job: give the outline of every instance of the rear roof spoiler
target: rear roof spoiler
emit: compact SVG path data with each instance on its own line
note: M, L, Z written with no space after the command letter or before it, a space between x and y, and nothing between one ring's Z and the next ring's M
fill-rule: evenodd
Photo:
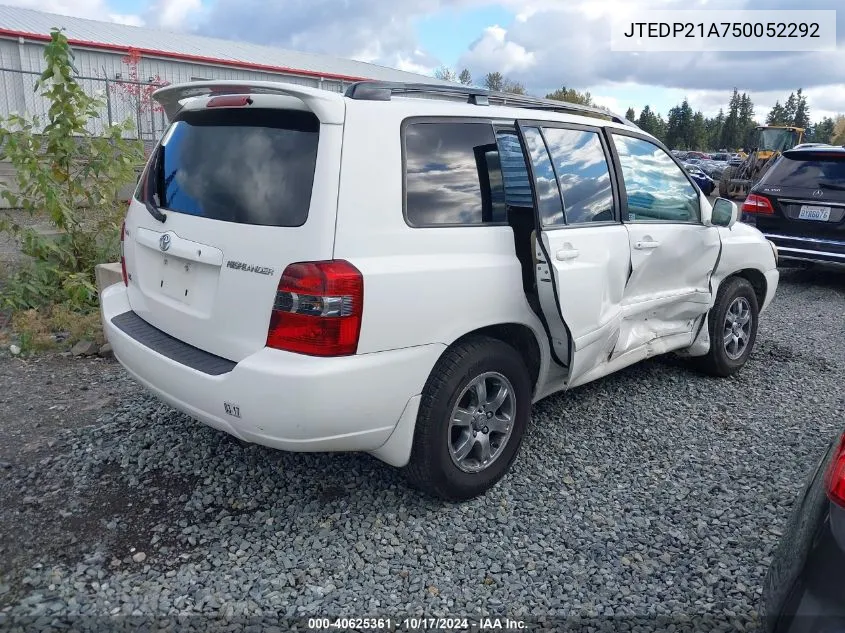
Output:
M152 96L164 109L170 120L183 108L182 101L190 98L207 96L255 94L290 96L301 100L324 124L343 124L345 112L344 98L342 94L300 85L267 81L211 80L183 83L166 86L155 91Z
M782 155L791 159L809 159L809 160L822 158L845 159L845 147L841 146L827 145L801 148L794 148L783 152Z

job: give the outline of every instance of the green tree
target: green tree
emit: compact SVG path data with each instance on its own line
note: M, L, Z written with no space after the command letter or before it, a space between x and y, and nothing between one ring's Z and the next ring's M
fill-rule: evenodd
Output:
M754 106L752 100L745 92L740 97L738 116L738 124L740 143L745 146L749 145L753 142L754 130L756 126L754 119Z
M835 124L835 120L829 117L824 117L821 121L813 126L811 138L812 142L829 143L833 140Z
M468 69L464 68L460 73L458 77L459 82L464 85L472 85L472 77L470 72Z
M559 89L546 95L546 98L554 100L561 101L589 106L593 106L595 105L592 99L590 92L586 91L582 93L577 90L563 86Z
M692 117L690 143L691 147L703 150L709 149L709 143L705 118L702 112L698 111Z
M806 129L810 127L809 106L808 107L806 96L803 94L802 89L798 88L796 95L796 106L794 116L790 124L800 128Z
M641 111L636 123L643 131L652 135L665 142L666 142L666 124L660 115L656 115L651 109L649 105L645 105Z
M32 215L46 213L58 230L58 238L46 237L13 221L10 216L0 219L0 232L8 233L21 242L23 252L31 258L11 279L0 300L14 309L38 308L58 302L80 311L96 307L97 294L94 284L94 265L104 261L114 261L118 256L119 228L126 204L119 200L119 192L134 181L137 169L144 159L142 142L123 138L135 125L131 122L105 127L102 136L90 132L91 122L99 118L105 105L102 99L88 95L74 77L73 54L66 37L60 29L53 29L44 51L45 69L36 82L36 89L49 105L46 118L14 114L0 122L0 159L8 160L15 169L14 187L4 189L1 194L11 207L22 209Z
M667 122L666 138L666 142L670 147L680 149L696 149L696 142L694 135L693 124L694 114L688 101L685 97L681 104L670 109Z
M505 79L501 73L497 72L487 73L484 79L484 85L488 90L495 91L502 91L505 83Z
M503 92L515 94L522 95L526 94L526 90L523 84L517 81L510 79L505 79L502 88Z
M722 140L721 145L731 151L739 147L744 143L743 134L744 130L740 126L740 108L741 98L736 87L733 92L728 105L728 111L722 131Z
M721 107L717 115L717 116L711 119L707 119L705 123L706 129L707 147L713 149L718 149L722 147L721 141L722 131L725 121L725 117L723 109Z
M783 121L782 125L791 125L795 118L798 105L795 93L791 93L784 104L783 113Z
M774 105L767 116L766 121L766 125L786 125L787 121L785 109L778 100Z
M627 120L632 122L636 120L636 115L635 110L631 107L630 107L626 110L625 117Z

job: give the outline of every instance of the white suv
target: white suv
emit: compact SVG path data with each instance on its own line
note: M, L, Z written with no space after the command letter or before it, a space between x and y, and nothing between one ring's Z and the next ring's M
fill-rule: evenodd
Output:
M675 351L691 357L709 373L728 376L744 366L754 343L760 313L773 298L778 281L776 249L755 229L736 222L736 205L723 199L712 207L661 143L619 117L585 107L459 87L360 83L343 95L284 83L223 81L170 86L155 93L172 122L150 160L128 210L123 233L124 283L106 288L101 297L103 323L117 358L135 378L176 409L243 440L291 451L366 451L406 472L413 484L445 499L468 499L489 489L513 463L530 418L531 402L588 382L654 355Z

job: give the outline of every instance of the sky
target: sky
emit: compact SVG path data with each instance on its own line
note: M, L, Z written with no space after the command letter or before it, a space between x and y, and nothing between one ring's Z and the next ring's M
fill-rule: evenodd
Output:
M757 120L763 121L772 105L800 87L808 97L812 120L845 112L845 4L837 0L274 0L0 0L1 3L84 17L107 20L347 57L427 74L444 64L458 70L467 68L478 82L488 72L497 71L525 85L529 93L541 96L563 85L592 93L596 102L622 114L630 105L638 114L645 104L663 114L686 97L693 108L713 117L727 102L734 87L751 94ZM610 18L623 8L634 14L645 9L840 9L837 15L837 51L793 53L734 52L630 53L610 51Z

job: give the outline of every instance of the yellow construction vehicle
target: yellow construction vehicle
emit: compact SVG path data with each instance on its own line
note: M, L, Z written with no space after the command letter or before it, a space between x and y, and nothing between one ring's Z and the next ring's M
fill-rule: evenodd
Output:
M749 191L760 179L769 167L780 154L803 142L805 129L791 126L757 126L755 130L750 152L739 165L729 165L724 171L719 183L719 196L726 198L745 198Z

